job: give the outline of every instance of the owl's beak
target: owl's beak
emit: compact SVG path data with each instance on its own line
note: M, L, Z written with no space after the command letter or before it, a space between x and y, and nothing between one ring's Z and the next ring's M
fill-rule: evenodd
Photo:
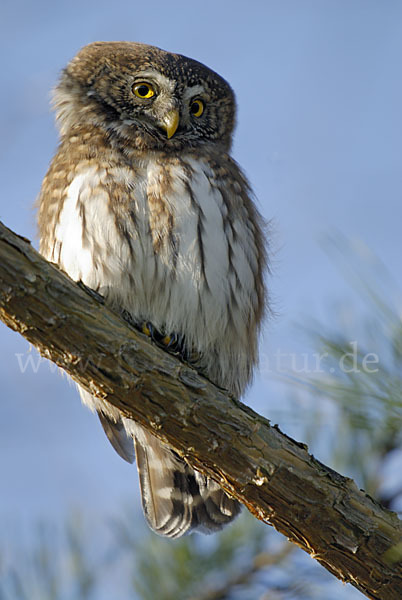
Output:
M167 137L169 139L174 135L178 127L179 123L179 119L180 117L178 109L172 109L165 114L163 118L161 123L161 127L166 131Z

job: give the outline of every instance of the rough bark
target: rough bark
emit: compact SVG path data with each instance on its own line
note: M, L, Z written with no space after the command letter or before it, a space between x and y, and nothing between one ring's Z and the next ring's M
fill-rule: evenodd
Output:
M64 369L73 379L96 395L102 397L147 428L182 455L193 466L214 478L222 487L239 500L260 520L270 524L307 552L338 578L353 585L371 599L400 600L402 596L402 524L394 513L388 511L356 486L354 482L325 466L308 453L307 447L291 439L262 417L201 376L192 368L159 348L103 303L101 297L73 281L56 267L43 259L31 246L29 241L16 235L0 223L0 316L7 325L20 333L45 356Z

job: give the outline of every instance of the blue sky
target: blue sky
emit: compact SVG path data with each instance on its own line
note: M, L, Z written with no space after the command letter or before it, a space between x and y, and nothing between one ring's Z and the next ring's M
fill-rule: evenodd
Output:
M80 47L94 40L134 40L148 43L198 59L226 77L235 91L238 103L238 120L233 153L246 172L257 195L260 210L267 219L273 219L271 292L277 316L266 326L261 351L268 357L279 348L285 352L300 351L304 344L294 328L310 316L328 319L327 305L343 300L353 305L358 301L335 265L323 250L322 239L329 234L342 233L360 250L366 246L383 261L401 289L402 285L401 259L402 187L402 83L400 61L402 54L402 4L397 0L302 0L170 2L80 1L3 0L0 10L0 59L2 63L2 93L0 97L0 170L2 185L0 217L13 230L32 239L37 247L33 204L57 143L57 136L49 106L49 93L61 69ZM36 371L29 365L22 374L29 348L24 340L0 325L0 375L2 383L2 413L0 423L0 522L10 524L21 518L29 524L37 515L61 515L68 506L91 504L94 515L114 514L121 499L137 495L136 473L113 453L93 416L81 407L74 386L42 362ZM246 401L273 418L281 414L281 427L293 434L295 425L283 415L284 392L266 372L249 392ZM32 359L37 367L37 354L32 351Z

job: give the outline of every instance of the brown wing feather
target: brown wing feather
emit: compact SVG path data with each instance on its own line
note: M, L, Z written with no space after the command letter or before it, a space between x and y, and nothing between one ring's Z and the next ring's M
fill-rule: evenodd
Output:
M125 460L130 463L133 463L135 459L135 455L134 446L132 438L128 436L124 428L124 426L121 420L115 422L106 416L103 412L98 410L97 413L103 428L111 444L118 454Z

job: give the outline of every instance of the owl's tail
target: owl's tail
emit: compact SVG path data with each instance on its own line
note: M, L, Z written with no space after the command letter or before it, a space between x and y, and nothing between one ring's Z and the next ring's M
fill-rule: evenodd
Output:
M207 533L217 531L232 520L239 514L241 506L237 501L231 498L213 481L192 468L174 452L164 445L152 434L139 427L135 437L135 448L139 475L143 509L149 526L158 534L173 538L177 538L195 529Z
M132 438L127 436L126 427L133 436L139 476L143 509L148 523L152 530L161 535L173 538L179 537L194 530L210 533L219 530L239 514L241 505L224 492L217 483L193 469L173 451L163 444L153 435L132 421L125 420L126 429L121 421L114 422L98 410L103 428L116 451L128 462L134 462Z

